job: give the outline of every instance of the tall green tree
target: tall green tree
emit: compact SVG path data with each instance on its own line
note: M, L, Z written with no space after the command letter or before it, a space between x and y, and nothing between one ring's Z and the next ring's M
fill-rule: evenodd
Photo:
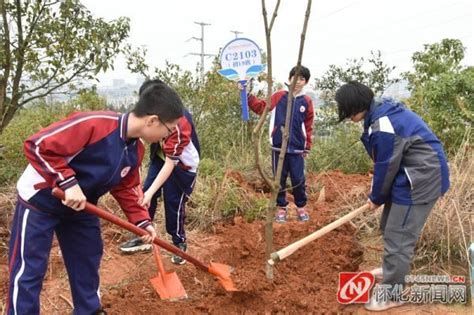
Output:
M413 54L412 58L414 71L402 74L408 81L412 96L408 101L411 108L420 114L442 141L449 151L455 151L463 141L464 134L471 129L474 121L474 68L461 66L465 53L465 49L461 41L456 39L444 39L437 43L424 45L424 49Z
M122 17L111 22L107 22L100 18L94 18L90 12L77 0L0 0L0 133L4 130L13 117L17 110L34 100L59 91L76 82L85 79L92 79L100 72L113 67L113 61L115 56L126 49L124 42L128 36L129 30L129 20Z
M375 93L382 93L389 85L398 81L398 79L392 78L390 77L396 66L390 66L384 63L380 51L373 52L372 50L370 57L366 58L361 57L361 58L348 59L345 66L330 65L328 70L324 73L322 77L315 80L315 84L316 88L322 91L322 98L326 101L331 102L334 98L335 91L343 84L353 80L358 81L372 88Z

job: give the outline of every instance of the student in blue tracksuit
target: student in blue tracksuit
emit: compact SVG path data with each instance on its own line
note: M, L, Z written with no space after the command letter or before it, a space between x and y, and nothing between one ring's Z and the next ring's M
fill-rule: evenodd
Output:
M106 111L76 113L39 131L25 141L24 150L29 164L17 183L18 199L12 224L9 248L9 287L6 299L6 314L40 314L40 295L54 233L58 240L68 275L74 307L73 315L105 314L101 307L99 269L103 249L99 218L82 210L86 201L96 204L101 196L110 192L119 203L129 221L150 234L142 237L143 242L151 242L156 235L147 209L139 203L139 170L144 154L144 145L140 138L152 144L169 135L182 117L184 108L178 94L165 84L151 86L145 90L131 112L123 114ZM51 190L56 187L65 191L65 200L61 201L51 195Z
M308 84L310 77L310 70L302 65L300 70L293 93L293 102L292 111L289 124L289 134L288 145L284 156L282 172L280 180L280 189L276 201L278 209L275 218L276 223L286 223L288 214L288 202L286 198L286 183L289 175L292 185L291 189L296 207L297 220L305 222L309 220L309 214L306 208L307 200L305 174L305 158L310 151L312 146L312 134L314 118L314 110L312 101L310 97L304 93L303 89ZM277 164L281 150L283 139L282 129L285 125L289 91L281 90L271 95L269 136L272 148L272 171L276 175ZM266 106L266 101L249 93L248 102L249 108L260 116L264 111ZM296 74L296 66L290 70L289 77L289 82L291 82Z
M185 219L186 215L185 206L194 188L200 157L200 147L197 134L193 122L191 114L186 110L177 125L164 140L150 145L150 164L147 176L143 186L145 192L141 204L147 208L152 221L155 215L158 199L162 194L165 209L166 229L171 238L174 245L184 251L187 250L185 227ZM140 238L134 237L121 245L120 250L125 253L132 253L151 249L151 245L143 242ZM139 90L139 95L149 86L162 83L159 79L145 81ZM185 260L174 254L170 260L177 265L185 264Z
M414 253L415 245L430 212L438 198L449 189L449 172L446 158L442 145L439 140L420 117L405 107L403 103L390 99L375 100L373 91L368 87L360 83L353 81L339 87L335 97L338 107L340 121L350 118L354 122L364 121L364 130L361 139L368 153L374 162L374 170L372 186L367 202L372 210L383 204L384 208L381 221L384 243L384 251L382 268L377 268L373 273L383 278L382 284L403 287ZM380 302L372 299L365 307L370 310L379 311L400 305L394 301Z

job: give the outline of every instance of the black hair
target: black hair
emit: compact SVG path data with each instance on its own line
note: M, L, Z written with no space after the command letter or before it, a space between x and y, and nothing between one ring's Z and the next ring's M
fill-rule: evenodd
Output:
M300 66L299 76L305 78L306 82L309 82L310 76L311 76L310 71L309 69L303 66ZM296 66L292 68L289 74L289 79L290 79L296 74L296 70L297 66Z
M374 92L370 88L363 84L356 81L351 81L341 86L337 91L336 90L335 99L337 103L339 115L339 123L345 119L364 111L369 111L371 103L374 97Z
M158 79L151 79L153 80L147 79L149 80L144 81L140 87L138 93L139 97L142 94L145 89L154 84L165 84L162 80Z
M158 115L163 122L170 122L184 116L184 107L180 97L173 89L160 80L148 80L143 83L139 90L139 99L132 112L138 117L143 117L147 115Z

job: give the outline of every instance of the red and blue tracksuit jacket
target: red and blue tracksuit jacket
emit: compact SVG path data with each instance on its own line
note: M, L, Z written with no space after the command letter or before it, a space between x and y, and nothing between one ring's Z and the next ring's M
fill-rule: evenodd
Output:
M84 211L76 211L63 205L61 201L51 195L51 188L58 186L64 190L78 183L88 200L95 205L101 196L110 191L124 211L129 221L143 228L150 224L149 212L139 205L140 187L139 169L144 153L144 144L138 139L127 139L127 130L128 114L121 115L116 113L103 111L99 112L76 113L40 131L25 141L24 148L29 164L19 180L17 186L19 196L12 225L9 247L9 288L7 300L7 314L39 314L40 310L39 298L43 279L47 269L49 255L54 233L58 240L67 270L74 304L74 314L92 314L101 308L99 289L99 268L103 250L99 218Z
M312 144L312 133L314 117L314 110L312 101L309 96L300 93L293 98L293 109L291 114L289 130L289 140L286 153L295 154L302 153L306 153L310 151ZM271 113L269 131L270 141L272 146L272 150L276 151L280 151L282 143L282 134L281 130L285 125L288 97L288 91L281 90L275 93L271 97L271 104L270 109ZM262 100L253 95L249 95L248 102L250 108L256 113L260 115L264 112L266 104L265 100Z
M286 185L287 177L290 177L292 184L292 193L294 197L294 202L297 207L305 207L307 200L304 167L304 160L303 153L308 153L312 145L312 133L314 117L314 110L311 98L303 93L300 93L293 98L293 106L290 119L289 134L289 139L287 149L285 153L280 181L280 188L276 202L278 207L285 207L289 204L286 198ZM271 102L270 109L271 113L269 131L270 141L272 148L272 168L273 174L276 174L278 160L282 144L282 129L285 125L288 99L288 91L281 90L275 93L271 97ZM263 113L266 105L265 100L261 100L251 94L248 100L249 106L253 111L259 115Z
M197 168L200 160L200 146L196 131L193 122L191 114L186 110L184 114L179 121L174 132L163 141L163 144L155 143L150 146L150 160L153 160L158 157L159 151L163 151L163 159L165 155L170 159L174 160L178 167L190 172L195 173L197 172Z
M128 113L121 115L113 112L101 111L99 112L75 113L63 120L55 123L32 136L25 141L24 146L25 155L30 163L18 181L17 187L20 198L39 209L49 211L58 211L70 208L65 206L57 199L51 195L51 189L57 186L64 190L78 183L90 203L96 204L99 198L109 191L119 203L129 221L141 227L145 227L151 223L146 209L138 204L138 199L141 192L140 185L139 169L144 153L144 144L138 139L126 139Z
M150 148L150 165L143 189L145 192L150 187L163 166L165 156L173 160L176 165L161 189L156 192L151 201L149 209L150 216L153 220L156 211L158 198L163 194L166 222L166 230L171 237L174 244L179 244L186 241L185 225L186 209L186 203L194 188L197 170L200 159L200 147L196 131L193 123L191 114L186 110L184 115L180 120L174 132L161 143L152 144Z

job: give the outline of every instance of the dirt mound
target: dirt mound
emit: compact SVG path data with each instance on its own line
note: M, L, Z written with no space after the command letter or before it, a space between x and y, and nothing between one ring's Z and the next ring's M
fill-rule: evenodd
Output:
M202 240L195 239L191 242L190 253L197 255L205 261L211 260L235 267L232 277L240 292L230 293L223 290L213 278L195 268L189 264L176 268L167 263L168 267L176 270L190 298L184 301L173 303L161 301L150 287L147 278L155 273L151 258L143 268L142 273L135 279L121 287L104 294L103 300L108 310L114 314L129 314L181 312L207 312L212 313L235 312L241 313L249 309L253 312L278 311L304 312L313 311L333 311L340 308L335 299L339 271L357 271L362 253L357 245L352 227L345 226L314 242L276 266L274 282L266 281L264 264L265 260L264 227L262 222L248 223L237 217L232 224L221 225L217 227L215 235ZM308 223L290 222L284 225L275 226L275 237L276 248L280 248L310 233L329 221L330 216L320 216L313 213L313 218L319 218Z
M105 294L103 300L108 310L115 314L174 313L178 312L193 313L243 313L249 310L253 313L276 312L334 312L343 308L336 300L339 271L356 271L361 260L362 253L355 238L355 230L349 225L345 225L308 245L285 260L276 265L274 282L265 279L265 255L264 222L258 221L251 223L246 222L241 218L235 218L232 223L220 224L216 226L214 235L205 236L197 234L190 237L190 252L205 261L213 261L228 264L235 268L232 276L240 292L230 293L224 291L212 277L198 270L189 264L176 268L170 264L166 264L170 268L176 270L190 298L177 303L165 302L160 300L147 282L147 278L155 273L151 259L143 268L149 268L148 274L144 270L137 278L118 289ZM286 225L274 224L274 239L275 249L279 249L311 233L334 220L339 215L333 211L335 204L344 202L337 198L337 193L331 194L333 186L337 186L341 193L347 193L354 190L354 184L359 184L360 189L365 190L369 182L368 177L359 175L345 175L339 172L334 172L321 176L309 176L308 186L316 186L315 179L329 191L328 203L316 203L317 190L311 197L308 206L312 219L306 223L297 222L294 210L290 210L290 220ZM233 172L230 176L251 193L254 186L241 174Z

